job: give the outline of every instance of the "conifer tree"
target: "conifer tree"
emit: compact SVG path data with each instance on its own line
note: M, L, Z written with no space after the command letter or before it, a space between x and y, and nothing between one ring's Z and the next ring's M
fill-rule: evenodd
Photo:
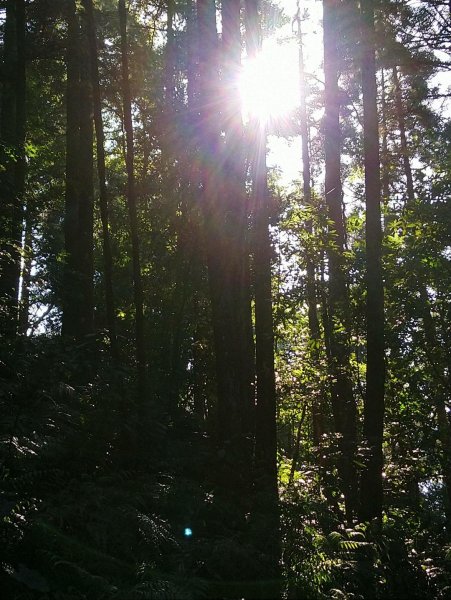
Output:
M24 215L25 155L25 131L26 121L25 106L26 84L25 59L25 0L8 0L6 4L4 28L2 78L3 80L0 111L0 283L0 299L3 305L0 314L1 329L5 333L14 336L17 331L22 237L22 223Z

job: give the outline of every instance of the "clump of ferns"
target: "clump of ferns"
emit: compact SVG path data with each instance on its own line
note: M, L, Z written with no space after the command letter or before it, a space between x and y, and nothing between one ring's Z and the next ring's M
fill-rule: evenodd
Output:
M288 576L289 582L288 587L302 593L302 597L323 600L327 598L358 598L358 584L362 576L362 566L369 561L373 567L377 561L377 552L375 546L367 537L365 527L359 526L352 528L335 530L327 534L319 533L316 527L306 524L303 530L303 557L298 556L298 561L292 564Z

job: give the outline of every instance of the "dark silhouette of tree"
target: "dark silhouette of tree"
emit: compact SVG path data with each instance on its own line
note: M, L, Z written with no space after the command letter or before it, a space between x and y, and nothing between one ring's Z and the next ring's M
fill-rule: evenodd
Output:
M99 204L102 227L104 272L105 301L107 324L111 346L112 357L118 361L118 349L116 331L116 323L113 284L113 261L110 237L109 199L106 180L105 141L102 113L97 44L97 37L92 0L83 0L83 5L85 9L88 33L90 70L93 100L93 111L96 139L96 153L99 188Z
M364 404L364 440L367 446L366 462L361 475L361 491L359 517L362 521L376 520L380 523L382 516L383 491L382 487L384 410L385 376L384 339L384 293L382 273L381 184L380 171L375 45L374 12L372 3L365 0L361 1L361 63L363 106L364 163L365 167L366 232L366 289L367 293L366 306L367 354L366 389Z
M0 296L3 304L0 316L2 332L13 335L17 332L18 320L19 285L21 260L22 232L22 223L24 215L25 153L25 138L26 116L25 110L26 90L25 41L25 0L9 0L5 5L5 12L2 73L3 77L0 112L0 185Z
M93 206L93 137L91 81L89 71L89 56L87 52L87 33L85 20L81 18L74 1L68 0L66 4L67 22L67 49L66 53L67 79L66 107L67 113L66 150L66 186L64 226L66 259L63 295L63 314L62 331L64 335L80 338L93 332L94 327L93 318L94 303L93 294Z
M122 89L121 87L123 110L123 123L125 132L127 184L127 200L129 216L132 251L132 261L135 319L135 329L136 359L138 372L139 386L142 393L145 389L147 373L145 341L144 302L140 258L140 251L139 234L135 180L135 158L132 113L132 104L129 74L127 28L127 12L124 0L119 0L118 5L121 51Z
M251 195L251 205L253 213L253 282L255 298L256 379L257 387L255 453L255 504L254 511L258 530L256 534L256 544L268 558L268 576L276 582L262 590L262 597L274 597L277 593L277 581L279 576L280 542L278 502L276 407L275 373L274 368L274 337L272 307L271 268L272 249L269 230L270 218L270 199L267 181L267 170L266 161L267 141L266 124L255 118L250 122L249 162L252 186ZM261 48L261 36L259 6L258 0L247 0L245 4L246 47L248 59L252 60L257 57Z
M339 469L346 502L347 519L351 522L357 507L357 480L354 460L356 449L356 410L350 370L350 314L343 253L345 245L345 228L342 204L342 191L340 162L341 152L340 111L340 91L338 86L339 58L337 37L340 24L340 7L332 0L325 0L323 5L325 94L324 137L325 165L325 198L330 222L329 231L331 239L328 249L328 272L329 276L328 295L328 321L327 321L332 405L335 428L340 437L339 444L341 456Z

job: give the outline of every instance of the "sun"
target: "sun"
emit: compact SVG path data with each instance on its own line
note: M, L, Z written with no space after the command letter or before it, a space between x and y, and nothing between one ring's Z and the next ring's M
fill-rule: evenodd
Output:
M244 59L239 85L242 107L243 119L257 118L260 122L266 122L272 119L282 118L289 115L299 103L299 80L297 54L292 45L281 44L273 39L268 39L265 43L259 56L251 60Z

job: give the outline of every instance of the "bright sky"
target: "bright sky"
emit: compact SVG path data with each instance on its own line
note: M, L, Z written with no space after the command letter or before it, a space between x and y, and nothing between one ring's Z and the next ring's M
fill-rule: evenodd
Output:
M293 29L292 21L297 11L296 0L279 0L278 5L283 8L290 22L278 29L274 36L264 40L262 54L255 65L244 65L243 83L241 84L244 116L252 112L264 120L271 116L288 116L299 104L299 74L297 33ZM299 180L301 171L301 141L299 135L288 139L282 137L269 136L268 167L278 167L284 185L288 185L294 180ZM322 60L322 41L320 21L322 15L321 3L314 0L303 0L301 4L301 14L307 9L310 20L303 22L304 57L306 72L316 72Z
M264 40L262 54L256 64L247 66L244 61L244 80L241 87L244 117L250 113L257 114L263 121L271 116L281 117L299 106L299 76L297 35L293 31L292 21L297 11L296 0L278 0L278 5L283 8L290 22L278 29L274 36ZM322 3L316 0L301 0L301 17L307 11L307 19L302 22L304 60L306 73L316 74L322 78L321 64L323 55L322 36ZM293 180L299 180L301 176L301 141L299 135L288 139L282 137L269 136L268 167L278 167L283 184L288 187ZM451 90L449 72L441 72L436 75L431 83L438 86L440 93L444 94ZM451 101L447 99L440 99L431 103L436 111L446 115L451 114ZM449 55L437 56L445 61L449 60Z

